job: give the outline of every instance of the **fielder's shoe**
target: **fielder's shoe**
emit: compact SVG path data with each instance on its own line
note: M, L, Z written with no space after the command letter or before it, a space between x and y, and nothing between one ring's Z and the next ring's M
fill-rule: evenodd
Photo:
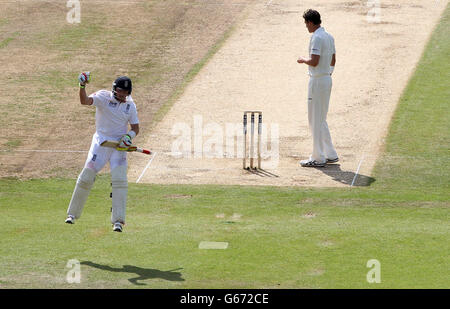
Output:
M303 167L325 167L326 163L321 163L315 160L309 159L308 160L304 160L300 161L300 165Z
M117 223L114 223L113 227L113 231L118 232L122 232L123 227L121 223L119 222L115 222Z
M328 164L335 163L339 161L339 158L337 157L334 159L326 159L326 164Z
M68 215L68 216L65 221L65 223L70 224L74 224L75 220L75 217L71 215Z

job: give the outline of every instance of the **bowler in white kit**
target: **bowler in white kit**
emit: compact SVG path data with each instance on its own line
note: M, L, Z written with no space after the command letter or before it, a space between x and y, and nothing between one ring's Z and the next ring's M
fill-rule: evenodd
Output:
M127 171L127 148L132 145L132 140L139 132L139 123L136 106L131 96L132 84L130 78L123 76L119 77L113 82L112 91L100 90L88 96L85 89L90 80L90 72L84 72L79 75L80 97L80 104L96 107L96 131L93 136L88 156L83 169L78 178L67 212L66 223L72 224L80 217L85 204L98 172L109 162L111 171L112 201L111 223L113 224L113 231L121 232L125 223L125 216L128 190ZM114 140L120 142L118 149L99 146L105 140ZM127 129L130 123L131 130Z
M310 9L305 12L303 16L307 29L312 34L309 47L309 58L301 57L296 62L307 64L310 78L308 88L308 115L309 125L313 139L313 150L309 159L300 161L301 166L306 167L323 167L328 163L335 163L339 161L337 153L333 145L330 133L326 119L328 111L332 84L332 75L336 61L336 53L334 39L321 25L321 18L319 12Z

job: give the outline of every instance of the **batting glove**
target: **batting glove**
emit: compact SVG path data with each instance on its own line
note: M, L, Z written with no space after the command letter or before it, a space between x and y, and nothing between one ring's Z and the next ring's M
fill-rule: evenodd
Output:
M128 148L132 145L132 143L130 135L126 134L120 139L120 140L118 148L123 148L121 149Z
M78 78L79 84L81 88L84 88L86 84L90 82L91 78L90 76L90 72L84 72L80 74Z

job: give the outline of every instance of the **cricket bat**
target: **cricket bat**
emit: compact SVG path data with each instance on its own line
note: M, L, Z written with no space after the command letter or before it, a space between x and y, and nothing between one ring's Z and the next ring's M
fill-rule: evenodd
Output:
M134 151L150 155L151 153L151 151L145 149L139 148L134 145L124 149L120 148L118 148L119 144L119 142L115 141L107 140L103 142L100 145L104 147L116 148L116 149L129 152L134 152Z

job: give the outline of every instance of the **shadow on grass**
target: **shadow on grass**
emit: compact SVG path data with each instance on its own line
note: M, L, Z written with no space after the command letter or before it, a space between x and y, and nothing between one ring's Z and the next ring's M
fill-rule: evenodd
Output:
M90 261L84 261L79 264L85 265L96 268L106 271L113 272L119 272L135 274L139 277L128 278L128 281L135 285L146 285L145 283L141 283L137 281L143 280L159 278L170 281L185 281L181 276L183 275L179 272L175 272L175 270L179 270L183 268L176 269L167 271L162 271L155 269L147 268L149 269L130 265L125 265L121 268L116 268L105 265L98 264Z
M353 186L369 186L377 180L375 178L359 174L349 171L344 171L340 168L340 164L328 164L323 168L316 168L321 171L325 174L331 177L333 180L350 186L353 182Z

